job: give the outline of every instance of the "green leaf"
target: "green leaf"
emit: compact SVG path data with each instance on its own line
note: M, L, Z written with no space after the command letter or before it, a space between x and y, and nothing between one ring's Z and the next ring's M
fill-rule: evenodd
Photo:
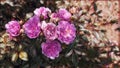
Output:
M93 5L95 12L97 10L97 6L95 2Z
M68 46L69 47L65 49L65 55L71 51L73 48L74 50L74 48L76 44L75 39L72 44Z
M82 39L87 42L89 41L87 37L86 36L82 36Z
M79 62L78 57L78 55L74 53L73 55L72 53L72 62L74 67L77 67L78 65L78 60Z

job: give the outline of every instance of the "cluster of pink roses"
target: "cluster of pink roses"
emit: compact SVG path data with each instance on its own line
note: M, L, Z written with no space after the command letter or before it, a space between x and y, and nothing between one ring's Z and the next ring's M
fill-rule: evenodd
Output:
M51 59L55 59L55 57L58 57L60 52L61 52L62 49L60 43L55 39L57 39L62 43L64 43L68 45L68 44L72 43L76 36L76 29L74 25L75 24L72 24L70 20L71 16L71 13L70 13L65 9L62 8L57 11L56 13L51 13L51 10L49 8L42 7L35 9L34 14L34 16L29 19L23 26L24 32L30 39L37 38L39 36L42 31L46 39L46 42L44 42L41 44L42 52L44 55ZM5 25L5 26L7 30L6 30L9 34L10 36L15 37L20 35L20 31L21 27L19 22L17 21L10 21L9 23ZM52 20L57 20L58 25L57 25L53 23L54 21ZM49 22L44 21L47 19L50 18ZM43 20L40 19L40 17L43 17Z

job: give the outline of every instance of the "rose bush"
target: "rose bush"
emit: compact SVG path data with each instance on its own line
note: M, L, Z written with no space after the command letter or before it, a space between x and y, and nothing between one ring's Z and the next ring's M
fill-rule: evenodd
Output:
M16 1L12 6L14 6L11 11L13 12L13 13L5 14L4 15L4 10L0 10L3 14L1 15L0 13L0 18L5 16L8 17L8 20L5 20L9 23L5 24L6 32L0 33L0 68L6 68L6 66L8 66L12 68L36 68L41 67L39 68L46 67L59 68L63 67L74 68L106 68L106 67L119 65L120 58L119 55L120 50L119 49L118 43L114 40L110 40L106 35L107 31L102 26L116 24L118 20L117 16L113 16L118 14L117 13L117 7L113 7L115 11L107 11L107 10L111 10L111 6L104 3L102 4L106 6L106 10L104 10L100 3L102 2L100 1L70 1L72 0L56 1L37 0L26 2L29 0L22 0L18 5L17 0ZM9 14L10 15L14 17L9 19ZM4 9L10 9L10 7L8 7ZM1 22L6 19L5 18L0 21ZM16 8L15 12L13 8ZM113 3L115 2L111 2L109 3ZM0 7L2 6L4 5L0 5ZM7 11L5 11L5 13L7 13ZM115 67L111 67L109 68L113 68ZM119 30L119 27L118 29L115 30ZM28 6L25 5L30 5Z
M74 25L74 23L73 25L70 21L71 14L65 9L60 9L57 13L58 18L60 19L57 26L56 24L55 24L51 22L47 23L44 19L48 18L48 13L52 12L51 11L50 9L44 7L40 7L40 8L35 9L34 14L36 14L27 21L25 23L23 26L24 33L31 39L33 39L39 37L40 33L42 32L45 37L47 41L46 42L41 44L42 48L42 53L46 56L51 59L55 59L55 57L59 57L59 52L61 52L62 48L61 50L61 46L59 42L67 44L67 45L73 42L76 36L76 29ZM6 28L9 30L7 30L9 34L10 34L13 36L19 35L20 25L16 22L18 21L11 21L13 22L11 26L11 22L10 21L9 26L8 28L8 24L6 24ZM44 18L42 22L40 18L41 14ZM58 42L57 43L57 38L60 41ZM16 32L17 33L13 33L12 35L12 32ZM65 20L67 21L64 21ZM13 30L15 31L12 31ZM48 42L49 41L51 42Z

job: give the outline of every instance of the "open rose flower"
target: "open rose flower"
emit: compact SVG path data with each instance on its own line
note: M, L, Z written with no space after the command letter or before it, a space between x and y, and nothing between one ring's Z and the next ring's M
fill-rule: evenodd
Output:
M74 25L75 24L72 24L67 21L61 21L58 23L57 30L58 36L58 40L62 42L62 43L71 44L69 43L73 42L74 38L75 40L76 34L76 29Z
M55 22L59 21L59 18L57 13L52 13L50 16L51 21Z
M66 9L61 8L60 10L59 8L59 12L58 10L57 15L60 19L61 20L70 20L71 15L70 11L69 13Z
M53 40L57 38L57 29L56 29L56 25L54 23L45 23L43 22L42 24L44 24L45 26L43 27L43 32L47 40ZM45 24L46 24L46 25Z
M6 30L10 35L11 36L18 36L20 33L20 25L18 21L9 21L11 22L7 22L9 23L5 25L5 28L8 30Z
M45 42L44 42L41 44L42 52L44 55L51 59L56 59L54 58L59 57L59 53L61 52L61 49L62 51L60 43L57 41L47 41Z
M49 16L53 19L59 18L58 17L57 13L53 13Z
M38 8L34 10L34 14L40 17L41 15L45 18L44 19L48 18L48 13L51 13L51 10L49 8L41 7L39 8Z
M38 37L40 32L41 32L40 23L39 24L40 21L38 16L34 16L28 20L23 26L24 30L28 37L32 39L33 38L34 38Z

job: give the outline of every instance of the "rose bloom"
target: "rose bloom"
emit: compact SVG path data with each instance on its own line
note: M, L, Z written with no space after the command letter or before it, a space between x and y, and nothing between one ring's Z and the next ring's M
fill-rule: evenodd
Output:
M53 23L46 23L46 25L44 27L43 32L47 40L53 40L57 38L57 32L56 25Z
M58 40L62 42L60 43L71 44L69 43L73 42L74 38L75 40L76 34L76 29L74 25L75 24L72 24L67 21L62 21L58 22L57 30L58 36Z
M60 19L61 20L70 20L71 15L70 11L69 13L66 9L61 8L60 10L59 8L59 12L58 10L57 15Z
M20 33L20 25L18 21L9 21L11 22L7 22L9 23L5 25L5 28L8 30L6 30L10 35L11 36L18 36Z
M52 13L50 16L51 21L56 22L59 20L58 14L56 13Z
M57 41L47 41L45 42L44 42L41 44L42 52L44 55L51 59L56 59L54 58L59 57L59 53L61 52L61 49L62 51L60 43Z
M24 30L28 37L32 39L33 38L34 38L38 37L40 32L41 32L40 26L40 22L39 24L40 20L38 16L34 16L28 20L23 26Z
M48 13L51 13L51 10L49 8L41 7L39 8L38 8L34 10L34 14L40 17L41 15L45 18L44 19L48 18Z
M58 17L57 13L53 13L49 16L53 19L59 18Z

